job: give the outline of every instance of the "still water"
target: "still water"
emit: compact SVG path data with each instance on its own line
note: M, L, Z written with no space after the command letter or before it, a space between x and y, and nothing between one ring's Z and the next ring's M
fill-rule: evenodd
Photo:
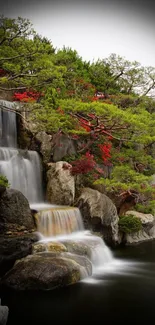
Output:
M108 325L119 324L155 324L155 241L147 243L132 247L128 247L115 250L113 253L115 257L112 262L103 269L97 270L94 276L80 282L75 285L64 288L46 292L31 292L25 293L5 292L2 296L2 304L6 304L11 308L7 325L18 324L31 324L35 325L40 324L46 325L69 324L91 324L95 325L102 324Z

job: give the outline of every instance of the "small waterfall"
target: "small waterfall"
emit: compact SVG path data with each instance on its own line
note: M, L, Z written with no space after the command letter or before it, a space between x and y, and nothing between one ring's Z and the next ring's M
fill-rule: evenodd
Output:
M71 207L59 207L50 209L47 210L39 211L36 216L38 221L38 231L45 236L50 237L60 235L68 234L79 231L84 230L81 214L78 208Z
M30 151L22 150L17 149L17 135L16 118L16 114L10 110L15 107L15 104L11 102L0 100L0 174L5 175L7 178L11 187L20 191L25 195L30 202L38 202L43 201L42 184L41 170L41 166L39 157L38 153L34 151ZM7 107L8 111L3 110L2 107Z
M84 250L89 257L92 263L92 269L94 273L101 268L107 264L111 263L113 260L113 256L110 249L109 249L101 238L92 234L90 231L85 231L84 227L81 214L78 208L71 207L51 206L51 207L47 205L47 209L45 209L46 205L42 208L40 205L40 210L36 215L37 222L38 226L38 232L41 234L39 242L44 243L46 248L46 253L48 250L48 243L59 242L65 245L69 249L69 253L79 254ZM87 276L88 276L88 272L85 267L81 266L81 280ZM30 205L33 207L37 209L37 205Z
M15 106L15 104L11 102L2 100L0 100L0 146L16 148L17 146L17 141L16 122L16 114L13 112L11 112L11 108L12 110ZM8 108L8 111L4 109L7 108ZM4 108L3 110L2 108L3 106Z

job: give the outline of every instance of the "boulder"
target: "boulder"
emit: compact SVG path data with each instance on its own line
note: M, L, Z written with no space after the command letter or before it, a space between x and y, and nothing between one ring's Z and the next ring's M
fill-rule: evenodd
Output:
M154 226L155 222L155 217L151 214L145 214L137 211L131 210L128 211L124 214L127 215L132 215L136 217L141 220L142 226L144 229L145 230L149 230Z
M91 249L89 245L82 241L79 240L77 241L72 240L68 239L70 240L65 239L67 240L62 240L63 243L66 247L68 251L69 252L73 254L75 254L88 257L89 258L91 258Z
M34 220L32 216L28 201L25 197L20 191L12 189L6 189L8 190L4 191L0 197L0 234L3 234L9 231L11 232L15 232L27 230L27 231L34 230L35 228Z
M150 240L155 238L155 236L151 236L143 229L138 232L130 233L125 234L123 240L124 241L126 245L132 245L142 243L142 242Z
M126 245L131 245L140 243L146 241L153 240L155 237L155 217L151 214L146 214L132 210L130 210L125 213L127 215L132 215L140 219L142 223L142 228L140 231L132 233L124 234L123 241L124 241Z
M117 210L110 198L96 190L89 188L83 188L80 196L77 201L77 205L80 210L81 210L83 217L86 229L89 229L95 232L98 232L102 234L104 240L109 244L116 244L119 242L118 229L118 223L119 219L117 214Z
M1 299L0 301L0 325L6 325L8 317L9 312L9 308L6 306L2 306L1 303Z
M76 261L72 259L66 257L56 256L51 255L54 253L41 253L34 255L30 255L23 259L17 262L14 266L3 278L0 285L4 288L12 288L16 290L50 290L55 288L69 285L75 283L81 279L81 274L79 260Z
M52 160L55 162L61 161L64 157L77 154L76 153L76 150L75 141L73 140L68 136L64 134L61 134L58 139L56 136L55 143L53 138L53 155Z
M38 242L34 244L33 245L33 254L39 253L42 252L48 251L56 253L65 252L67 251L67 248L61 243L57 241L58 242L54 241L50 241L46 243L44 243Z
M38 133L37 133L35 137L39 141L40 145L40 153L42 154L43 158L43 162L45 163L49 163L51 157L52 145L51 140L52 142L52 136L47 134L46 132L42 131Z
M19 259L31 254L32 250L32 246L34 242L38 240L37 235L34 233L30 234L27 234L19 236L19 235L15 237L13 236L9 238L7 237L9 236L2 237L4 236L0 236L0 277L4 275L9 269L11 269L17 259Z
M60 161L56 163L49 163L48 165L49 169L47 172L47 200L48 202L60 205L72 205L74 201L75 193L75 183L74 178L71 174L70 171L71 165L66 162L62 161Z

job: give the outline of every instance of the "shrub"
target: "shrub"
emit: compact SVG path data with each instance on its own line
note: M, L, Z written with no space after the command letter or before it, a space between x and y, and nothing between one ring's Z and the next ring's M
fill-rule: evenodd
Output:
M9 187L9 183L7 178L5 177L7 176L0 175L0 186L2 186Z
M126 216L121 216L119 220L119 227L122 232L126 233L139 232L137 231L141 230L142 226L141 220L136 217L132 215L124 215Z
M135 209L139 212L145 213L147 214L149 213L153 215L155 214L155 200L151 200L151 201L146 202L146 204L136 204Z

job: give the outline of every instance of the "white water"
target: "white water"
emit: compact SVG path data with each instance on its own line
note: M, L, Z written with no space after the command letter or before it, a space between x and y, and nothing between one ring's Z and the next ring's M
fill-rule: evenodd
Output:
M50 237L48 236L53 236L65 234L69 234L80 230L84 230L83 224L80 212L78 208L62 207L55 207L50 209L39 211L37 214L38 227L38 231L45 236Z
M11 187L20 191L25 195L30 202L36 202L43 201L42 183L41 176L41 166L39 156L37 152L33 151L29 151L21 150L17 149L17 137L16 114L10 111L13 109L15 104L7 101L0 100L0 174L5 175L7 178ZM2 106L7 107L9 110L7 111L2 109Z

